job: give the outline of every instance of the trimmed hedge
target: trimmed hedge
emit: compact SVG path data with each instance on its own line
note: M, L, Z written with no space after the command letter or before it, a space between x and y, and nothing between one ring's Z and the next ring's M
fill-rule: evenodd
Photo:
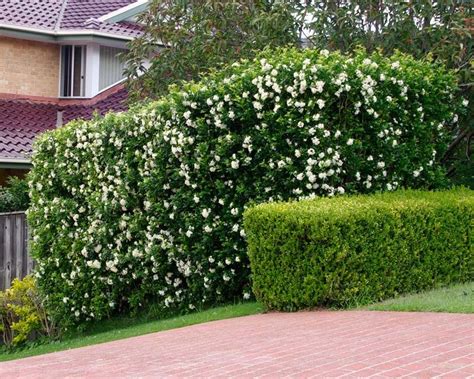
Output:
M241 214L249 202L284 201L291 199L348 193L364 193L401 188L437 188L446 184L445 172L439 161L451 139L449 131L466 108L458 96L455 75L439 65L400 54L390 57L360 51L350 56L325 51L281 49L264 52L255 60L236 63L195 83L187 83L156 102L119 114L112 114L86 122L78 121L44 134L37 140L30 179L32 204L28 211L33 240L31 250L37 262L38 285L48 297L49 308L61 322L80 323L139 308L151 301L165 311L187 310L250 297L249 265Z
M474 223L474 192L463 188L444 192L401 191L393 193L307 200L299 202L263 204L247 210L244 215L244 226L247 233L254 292L258 300L270 309L291 310L319 306L335 306L340 307L376 301L402 294L474 279L473 227Z

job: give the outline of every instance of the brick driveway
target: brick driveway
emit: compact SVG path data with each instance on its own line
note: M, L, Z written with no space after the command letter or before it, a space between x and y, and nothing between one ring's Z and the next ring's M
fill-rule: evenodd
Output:
M29 378L72 377L103 378L132 377L277 377L369 377L429 377L438 376L450 378L474 377L474 315L423 313L406 313L350 311L340 312L320 311L322 312L273 313L213 322L123 340L4 363L0 363L0 379L15 377Z

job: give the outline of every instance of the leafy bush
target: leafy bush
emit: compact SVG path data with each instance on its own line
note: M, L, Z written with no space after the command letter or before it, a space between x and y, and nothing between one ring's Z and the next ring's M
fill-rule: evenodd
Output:
M166 308L193 309L199 304L212 304L250 295L249 270L244 231L241 225L242 213L248 203L359 192L365 193L402 187L435 187L444 185L444 172L436 159L444 153L449 137L443 130L457 118L459 101L455 98L456 84L454 76L438 65L399 54L389 58L360 51L352 57L324 51L284 49L264 52L256 60L237 63L223 71L214 73L199 83L191 83L156 102L120 115L113 114L87 122L78 121L44 135L37 141L31 176L32 204L28 218L33 230L32 252L37 260L39 285L48 296L52 309L60 319L76 323L105 317L114 312L138 307L151 298Z
M474 257L472 228L474 217L474 191L458 189L447 192L436 192L398 191L394 193L307 200L299 202L264 204L246 211L244 224L248 239L254 294L269 309L292 310L323 305L342 306L381 300L396 295L474 279Z
M42 299L37 290L35 280L32 276L27 276L22 280L14 279L11 288L3 292L0 292L0 334L2 335L4 344L8 347L21 345L23 343L34 337L47 336L52 337L57 335L58 331L46 312Z
M4 187L0 186L0 212L22 211L27 209L29 205L28 184L27 180L14 177L10 177L7 182L7 186Z

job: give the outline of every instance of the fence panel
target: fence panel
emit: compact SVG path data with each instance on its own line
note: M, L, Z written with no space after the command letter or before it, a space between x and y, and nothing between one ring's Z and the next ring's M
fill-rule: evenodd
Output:
M28 254L28 230L26 220L26 216L24 212L15 212L11 213L0 213L0 291L10 287L11 283L14 278L22 278L33 271L33 262L31 258Z

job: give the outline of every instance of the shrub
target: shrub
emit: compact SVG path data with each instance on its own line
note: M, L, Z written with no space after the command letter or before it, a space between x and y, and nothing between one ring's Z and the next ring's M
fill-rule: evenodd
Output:
M87 122L79 121L44 135L37 142L33 159L29 221L33 229L32 251L38 263L37 275L40 287L48 296L51 308L60 319L74 323L106 317L111 313L139 307L151 298L164 308L193 309L199 304L211 304L250 296L249 270L244 231L241 225L242 213L247 203L347 193L393 190L400 187L436 187L444 184L444 172L436 159L443 154L449 137L443 128L456 119L460 101L455 98L456 84L454 76L438 65L399 54L389 58L360 51L352 57L324 51L284 49L264 52L256 60L237 63L196 83L188 83L156 102L120 115L113 114Z
M35 279L31 276L27 276L22 280L14 279L11 288L0 293L0 333L2 336L4 344L8 347L20 345L32 338L37 338L43 336L53 337L57 335L58 331L45 310L42 299L37 290Z
M7 182L7 186L4 187L0 186L0 212L4 212L23 211L27 209L29 205L28 187L28 183L26 179L22 179L14 177L10 177Z
M399 191L392 193L314 199L299 202L264 204L247 210L244 217L248 239L254 294L269 309L291 310L319 306L345 306L381 300L396 295L474 279L474 262L472 229L474 217L474 191L459 189L445 192Z

